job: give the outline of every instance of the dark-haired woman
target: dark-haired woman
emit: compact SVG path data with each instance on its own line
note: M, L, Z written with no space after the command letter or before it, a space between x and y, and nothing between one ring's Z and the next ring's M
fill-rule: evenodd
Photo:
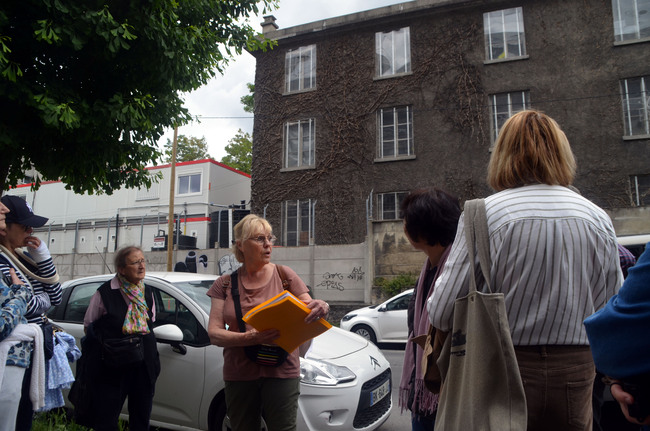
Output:
M148 430L156 379L160 371L160 363L152 323L155 319L153 292L143 282L146 271L146 261L142 250L137 247L125 247L116 253L114 263L117 270L116 276L99 287L92 297L84 319L84 325L89 339L82 343L85 360L95 359L93 366L87 363L89 369L93 370L94 380L90 380L93 386L92 416L94 421L93 428L97 430L117 430L119 415L125 400L128 396L129 429L134 431ZM124 364L111 361L106 355L98 354L104 342L138 336L142 343L144 352L141 360Z
M404 231L409 241L415 249L424 252L427 257L421 271L409 308L408 319L409 339L428 333L429 323L426 307L427 301L433 291L433 286L443 267L454 239L461 210L457 198L441 190L433 189L429 190L417 190L408 195L401 204L400 215L404 223ZM399 400L400 407L411 411L412 431L429 431L434 429L438 395L430 392L424 384L421 366L423 351L421 347L415 343L409 343L405 350L402 378L400 385Z

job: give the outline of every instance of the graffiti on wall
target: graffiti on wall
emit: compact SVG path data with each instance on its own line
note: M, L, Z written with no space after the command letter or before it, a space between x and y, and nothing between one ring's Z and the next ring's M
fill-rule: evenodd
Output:
M360 265L359 267L354 267L350 273L347 276L341 273L333 273L327 272L322 275L322 279L316 287L322 287L328 290L334 290L345 291L345 281L348 280L355 282L363 281L364 273Z
M219 269L219 275L229 274L241 267L242 263L238 261L233 254L228 254L219 259L218 263Z

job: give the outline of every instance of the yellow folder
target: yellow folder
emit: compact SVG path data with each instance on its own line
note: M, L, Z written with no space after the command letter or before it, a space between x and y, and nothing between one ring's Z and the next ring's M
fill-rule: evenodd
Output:
M280 331L280 337L272 341L290 353L304 343L331 328L331 324L322 318L307 325L304 321L311 310L304 303L286 290L250 310L242 319L259 331L270 329L276 329Z

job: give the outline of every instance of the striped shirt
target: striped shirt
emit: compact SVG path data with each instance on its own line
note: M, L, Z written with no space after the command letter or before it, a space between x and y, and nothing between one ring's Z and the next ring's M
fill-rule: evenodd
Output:
M35 323L39 324L43 323L41 317L51 306L60 304L62 299L62 291L61 284L57 282L53 284L46 284L25 275L18 269L14 267L17 276L25 285L30 285L33 291L33 296L28 305L25 315L29 323ZM56 274L56 269L52 258L50 257L37 263L38 267L34 274L40 277L47 278ZM8 258L4 258L0 263L0 270L7 281L11 280L10 271L12 267ZM31 266L22 261L27 267Z
M561 186L533 185L501 191L485 199L487 212L491 262L491 283L495 291L503 293L514 345L589 345L582 320L605 305L608 299L617 292L623 281L619 260L616 237L610 218L603 210L573 191ZM464 231L464 216L462 214L449 258L429 300L427 307L432 324L445 332L452 327L454 300L468 295L470 265ZM471 265L477 270L477 282L479 291L485 286L476 255Z

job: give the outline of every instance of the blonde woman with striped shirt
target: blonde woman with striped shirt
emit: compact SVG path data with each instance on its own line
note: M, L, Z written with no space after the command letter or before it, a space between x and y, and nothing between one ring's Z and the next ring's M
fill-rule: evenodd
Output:
M527 110L511 116L501 130L488 167L488 183L497 192L485 199L487 213L491 259L491 283L504 295L511 333L525 389L528 411L528 430L592 430L591 394L595 371L583 323L585 318L601 308L622 284L615 233L610 218L602 209L568 188L575 177L576 163L567 138L555 121L539 111ZM455 241L443 271L428 302L428 312L433 326L447 332L452 326L454 300L468 294L470 269L478 267L478 256L470 262L464 237L464 217L461 216Z

